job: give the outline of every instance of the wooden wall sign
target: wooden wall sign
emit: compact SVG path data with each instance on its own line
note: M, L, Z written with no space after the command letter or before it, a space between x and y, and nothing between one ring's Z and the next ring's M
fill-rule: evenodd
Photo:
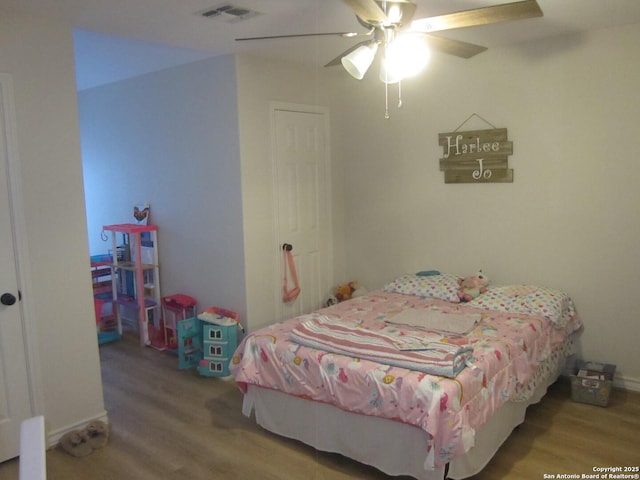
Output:
M513 154L513 142L508 141L507 128L480 130L467 131L463 132L457 131L439 134L439 145L443 147L444 154L440 161L440 170L444 171L445 183L513 183L513 170L508 167L508 155Z

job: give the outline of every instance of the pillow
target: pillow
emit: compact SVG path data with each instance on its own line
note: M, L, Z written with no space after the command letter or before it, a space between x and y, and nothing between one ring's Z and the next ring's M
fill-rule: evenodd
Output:
M467 303L468 306L513 313L520 313L530 315L543 316L559 326L565 326L576 314L572 299L565 293L559 290L530 285L490 286L486 292Z
M461 277L445 273L437 275L432 275L424 276L413 274L407 274L397 278L383 287L383 290L389 292L428 297L439 299L454 303L459 303L459 299L458 295L459 285L458 281Z

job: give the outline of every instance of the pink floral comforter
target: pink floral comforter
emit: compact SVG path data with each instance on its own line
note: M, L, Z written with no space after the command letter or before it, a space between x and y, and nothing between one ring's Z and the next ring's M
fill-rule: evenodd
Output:
M525 400L544 376L540 374L540 367L550 363L552 356L565 346L568 334L581 327L577 316L566 322L556 323L544 317L481 309L434 299L380 291L320 310L322 314L384 335L401 336L415 336L418 332L415 327L393 323L393 318L408 308L436 310L445 313L481 313L481 322L466 335L420 331L430 340L473 348L472 363L454 378L448 378L303 346L289 339L292 329L307 317L299 317L266 327L250 334L241 342L231 362L231 370L239 387L244 390L250 384L333 405L350 412L381 417L402 422L423 429L429 437L428 466L435 467L447 464L454 456L466 452L474 443L475 429L479 427L507 400Z

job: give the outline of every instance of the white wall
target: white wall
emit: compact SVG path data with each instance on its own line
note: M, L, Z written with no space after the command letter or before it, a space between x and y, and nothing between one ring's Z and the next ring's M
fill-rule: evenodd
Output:
M189 64L79 92L80 116L89 237L91 253L104 253L111 245L100 240L100 232L104 224L131 221L132 204L149 201L151 205L151 223L158 225L161 282L162 294L183 293L194 296L202 307L217 305L238 311L248 331L272 322L276 316L277 291L280 285L275 241L269 123L270 102L277 101L310 105L326 105L321 70L303 68L252 57L222 57ZM341 235L341 216L339 212L334 231ZM338 271L343 272L345 263L341 261Z
M233 57L217 57L78 92L90 245L92 253L105 253L112 245L99 239L103 225L131 222L133 204L148 201L151 206L150 223L158 226L161 295L183 293L196 298L200 310L215 305L237 311L244 320L246 316L245 305L242 210L235 69Z
M281 285L279 270L280 257L274 227L273 177L271 151L270 122L270 101L308 105L327 106L330 99L325 83L328 73L319 68L303 68L250 56L238 56L237 60L238 104L240 124L240 138L242 165L242 186L245 239L245 262L247 285L248 313L252 329L272 323L277 317L278 292ZM343 261L342 222L340 193L333 193L334 270L336 276L343 276L345 266Z
M57 21L3 12L0 16L0 72L9 74L12 78L17 127L17 150L22 182L21 190L27 231L27 264L20 266L28 282L21 285L24 300L29 305L27 321L35 335L30 341L35 347L31 359L35 361L37 405L45 417L47 430L52 435L92 419L105 416L89 269L75 83L71 28Z
M331 128L336 281L356 279L371 290L401 272L430 268L466 275L481 268L497 283L533 283L564 289L573 296L587 327L580 347L583 358L617 363L621 380L639 389L640 367L631 339L639 334L630 286L638 279L638 258L631 247L640 233L639 216L632 211L639 199L635 187L640 177L629 139L633 139L639 110L636 87L640 69L630 53L640 40L637 25L507 48L493 49L470 60L435 55L428 71L403 86L405 108L399 111L392 108L390 120L384 120L384 90L377 80L354 81L338 69L306 69L250 57L237 57L235 65L240 168L242 213L232 212L224 218L242 218L247 318L252 329L272 321L277 299L271 284L278 281L277 262L271 260L273 206L268 115L270 101L330 106ZM437 145L437 135L454 129L474 112L500 127L507 127L515 150L509 161L516 174L514 184L446 185L437 164L443 150ZM158 214L153 199L129 196L121 205L126 211L132 201L151 200L154 224ZM175 259L177 241L169 251L161 232L161 252ZM227 262L215 272L235 272L241 262ZM166 114L157 95L158 107L146 105L159 115ZM210 92L217 94L226 86L213 81ZM476 119L464 128L481 128L486 125ZM138 92L146 88L149 77L141 77ZM224 236L234 243L238 235Z
M640 65L634 53L640 43L639 24L489 51L469 60L435 55L425 74L404 84L404 109L392 109L389 121L383 118L384 93L381 83L371 80L335 83L341 109L334 113L334 164L342 164L345 187L347 258L349 276L374 289L397 274L431 268L467 276L480 268L497 283L532 283L563 289L573 297L586 326L579 351L583 358L618 364L620 382L640 389L640 361L635 344L640 332L635 289L640 279L640 255L636 249L640 232L640 189L640 165L635 150L640 114ZM452 131L474 112L498 127L506 127L515 152L508 159L516 177L513 184L445 185L437 160L443 157L437 134ZM476 119L461 130L491 127Z

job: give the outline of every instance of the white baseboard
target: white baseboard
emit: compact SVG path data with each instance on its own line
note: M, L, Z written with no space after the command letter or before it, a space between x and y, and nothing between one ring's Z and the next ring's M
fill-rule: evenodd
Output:
M619 388L630 391L640 392L640 379L621 376L615 376L614 379L614 384L613 382L614 387Z
M85 419L74 424L55 430L47 432L47 448L51 448L55 446L59 443L61 437L67 433L72 431L84 429L88 424L94 421L101 421L108 424L108 415L106 411L103 412L93 417Z

